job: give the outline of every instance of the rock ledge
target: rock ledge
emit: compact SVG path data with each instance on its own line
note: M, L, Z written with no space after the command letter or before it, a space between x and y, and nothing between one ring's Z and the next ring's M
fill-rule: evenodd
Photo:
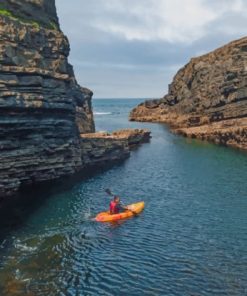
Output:
M99 166L120 161L130 156L131 149L135 146L149 141L151 132L145 129L122 129L124 130L119 130L112 133L102 132L93 133L85 134L81 134L81 140L82 162L84 167L93 166Z
M169 93L161 99L151 100L145 102L134 108L130 115L130 121L143 121L160 122L168 124L174 132L179 133L185 136L211 141L215 143L242 149L247 150L247 37L234 41L208 54L193 59L181 69L176 74L171 85L169 85Z

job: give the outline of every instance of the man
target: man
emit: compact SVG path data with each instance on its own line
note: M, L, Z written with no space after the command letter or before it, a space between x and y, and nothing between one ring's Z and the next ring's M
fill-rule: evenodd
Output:
M123 206L120 202L120 198L118 196L114 196L113 200L110 203L110 214L117 214L127 209L127 207Z

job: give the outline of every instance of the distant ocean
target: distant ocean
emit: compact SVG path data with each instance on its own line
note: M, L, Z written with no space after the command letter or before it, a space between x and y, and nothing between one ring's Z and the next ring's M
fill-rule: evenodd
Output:
M93 109L95 117L96 129L99 130L107 130L111 131L115 129L124 128L133 126L133 123L128 122L128 117L130 110L136 106L140 103L144 101L144 99L93 99Z
M106 295L110 296L123 295L129 296L198 295L247 295L247 221L246 217L247 209L247 159L246 154L230 149L194 140L189 140L172 134L165 125L160 124L128 122L128 113L143 100L93 99L93 105L97 130L112 130L129 127L147 128L151 129L153 138L151 142L134 151L129 159L107 171L96 174L79 182L71 188L60 191L56 188L38 199L34 191L32 201L23 207L17 207L14 212L20 219L17 225L9 230L4 224L0 225L1 232L0 251L0 295L33 295L39 296L72 295ZM122 202L126 204L141 200L145 200L146 206L144 212L138 217L116 224L98 224L89 219L101 211L107 209L110 200L103 190L109 187L115 193L122 197ZM11 292L5 294L6 289Z

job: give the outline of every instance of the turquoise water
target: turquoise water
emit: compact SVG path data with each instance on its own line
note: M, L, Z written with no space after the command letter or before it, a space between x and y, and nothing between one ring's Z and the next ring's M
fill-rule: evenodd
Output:
M94 107L97 130L112 130L125 127L139 127L151 129L153 137L151 142L134 151L127 161L104 172L98 173L73 185L66 184L31 194L25 202L26 206L16 206L11 213L18 220L10 227L6 221L1 222L0 259L0 295L157 295L247 295L247 158L246 154L226 148L189 140L171 134L164 125L127 122L128 111L140 101L136 100L94 100ZM103 191L107 186L120 195L126 204L143 199L146 203L146 209L140 216L118 224L97 224L89 218L108 207L109 199Z

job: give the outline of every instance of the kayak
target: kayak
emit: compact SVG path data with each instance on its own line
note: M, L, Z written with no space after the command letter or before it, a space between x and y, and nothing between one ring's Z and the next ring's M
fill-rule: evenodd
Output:
M126 210L123 212L116 214L110 214L110 212L109 211L105 212L102 212L97 215L95 219L98 222L108 222L120 220L128 218L135 216L143 211L144 207L145 207L145 203L143 202L144 201L129 205L128 206L128 210Z

